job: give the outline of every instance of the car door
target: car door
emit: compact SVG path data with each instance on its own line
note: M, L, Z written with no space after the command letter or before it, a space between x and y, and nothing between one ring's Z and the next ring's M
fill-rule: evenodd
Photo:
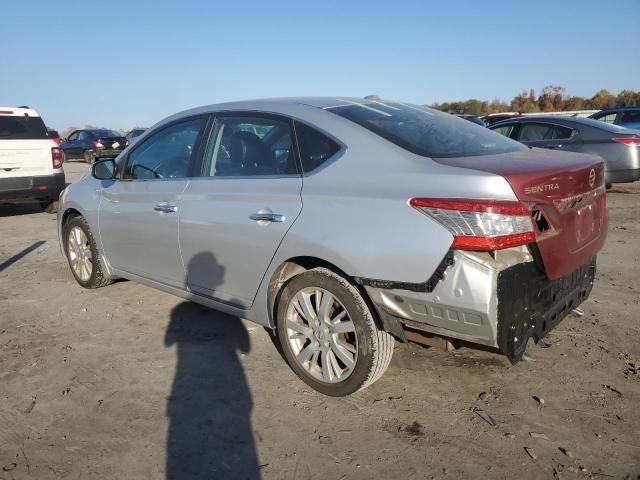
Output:
M77 144L80 131L76 131L71 134L62 142L60 146L64 152L65 156L67 160L79 158L78 153L78 149Z
M182 196L200 154L199 148L208 116L199 116L172 123L161 128L134 148L121 163L122 169L119 179L103 187L100 209L100 232L105 253L112 266L118 270L178 288L184 288L184 269L179 249L178 226Z
M95 148L91 143L95 136L89 131L85 131L78 132L78 137L76 142L75 151L76 158L80 158L84 159L84 155L85 151L90 150Z
M215 118L203 159L200 178L192 179L184 192L179 222L180 244L186 271L187 286L192 292L246 309L252 304L263 276L284 236L297 217L302 207L301 194L302 178L299 172L290 119L267 114L226 113Z

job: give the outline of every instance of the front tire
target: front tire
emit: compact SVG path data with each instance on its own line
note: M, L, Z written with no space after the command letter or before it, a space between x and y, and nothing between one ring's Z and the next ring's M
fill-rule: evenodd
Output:
M79 215L70 219L65 225L63 230L64 248L72 273L77 282L83 287L89 289L93 289L108 285L113 282L102 269L101 256L94 238L88 224L84 218Z
M392 358L394 343L393 336L379 329L365 300L356 287L340 276L327 268L317 268L302 273L292 278L283 289L278 305L277 316L277 326L278 338L285 357L292 370L306 383L317 391L330 396L345 396L367 387L379 379L386 370Z
M52 214L57 213L58 209L58 201L52 200L48 201L44 201L40 202L40 204L43 210L47 213Z

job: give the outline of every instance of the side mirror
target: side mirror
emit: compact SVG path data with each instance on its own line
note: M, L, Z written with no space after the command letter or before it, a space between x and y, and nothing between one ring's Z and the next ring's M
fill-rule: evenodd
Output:
M117 174L117 165L114 158L107 158L95 162L92 166L92 176L99 180L111 180L115 178Z

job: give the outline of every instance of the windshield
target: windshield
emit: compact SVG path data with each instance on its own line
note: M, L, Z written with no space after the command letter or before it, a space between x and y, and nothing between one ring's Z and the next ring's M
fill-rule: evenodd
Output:
M18 116L8 116L0 115L0 139L48 139L48 133L43 121L40 117Z
M433 158L475 156L521 151L527 148L521 144L473 123L455 116L432 109L397 102L363 101L325 108L326 110L348 119L362 126L412 153Z

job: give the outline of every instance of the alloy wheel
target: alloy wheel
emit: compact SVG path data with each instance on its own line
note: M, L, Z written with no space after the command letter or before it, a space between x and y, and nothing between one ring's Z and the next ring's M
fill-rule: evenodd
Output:
M297 292L287 307L286 320L287 339L297 361L311 376L320 381L328 383L337 383L346 380L351 374L356 366L358 353L358 341L354 324L343 304L330 292L322 288L308 287Z
M86 233L79 227L75 226L69 230L67 242L69 259L72 268L76 275L81 281L86 282L90 279L93 271L93 257L88 239Z

